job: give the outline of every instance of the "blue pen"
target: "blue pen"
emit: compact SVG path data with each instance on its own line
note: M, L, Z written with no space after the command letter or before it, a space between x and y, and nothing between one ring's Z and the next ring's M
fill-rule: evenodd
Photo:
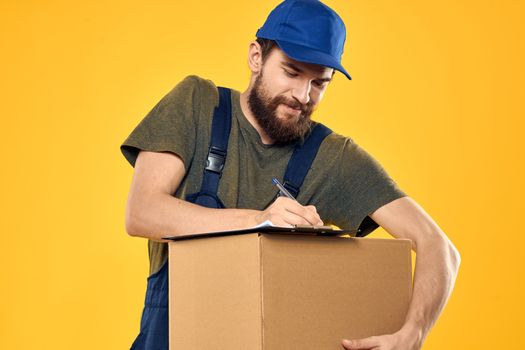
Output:
M279 191L287 197L295 201L297 201L286 189L276 178L272 178L272 182L278 187Z

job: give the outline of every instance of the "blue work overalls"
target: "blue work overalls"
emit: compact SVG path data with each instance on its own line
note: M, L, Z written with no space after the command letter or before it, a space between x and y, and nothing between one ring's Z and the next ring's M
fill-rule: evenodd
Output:
M226 88L219 87L219 105L215 108L213 118L210 145L201 188L198 193L188 195L185 200L204 206L212 208L221 208L225 207L217 195L219 183L225 163L228 143L231 126L231 91ZM141 319L140 332L130 349L143 350L167 350L169 342L168 319L168 264L166 261L159 271L148 277L145 304ZM332 131L321 124L317 124L303 144L296 147L288 164L285 174L283 184L292 195L296 198L321 143Z

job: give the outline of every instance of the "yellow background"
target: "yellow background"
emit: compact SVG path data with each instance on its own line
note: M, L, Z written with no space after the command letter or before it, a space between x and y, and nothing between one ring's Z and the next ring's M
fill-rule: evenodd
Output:
M148 268L146 240L127 236L124 227L124 210L133 170L120 153L119 145L156 102L187 74L198 74L222 85L245 90L249 75L246 63L247 45L277 1L23 1L5 0L0 3L1 188L1 227L2 237L0 303L0 349L126 349L138 332ZM434 1L326 0L346 21L348 36L343 63L354 79L350 82L337 74L315 117L340 133L351 136L381 162L393 178L434 217L462 254L462 265L454 294L423 349L524 349L523 333L524 297L523 266L525 241L521 217L524 188L523 104L525 72L523 1L453 0ZM372 237L385 237L385 233L378 230Z

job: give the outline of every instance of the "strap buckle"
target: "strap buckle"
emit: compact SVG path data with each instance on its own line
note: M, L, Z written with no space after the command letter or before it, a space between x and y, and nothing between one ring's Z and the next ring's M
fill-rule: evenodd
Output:
M211 171L221 175L225 164L226 155L226 151L225 151L213 146L211 146L208 153L205 170Z

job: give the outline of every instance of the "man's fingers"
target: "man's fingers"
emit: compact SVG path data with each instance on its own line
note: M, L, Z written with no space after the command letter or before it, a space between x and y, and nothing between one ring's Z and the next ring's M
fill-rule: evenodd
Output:
M303 223L297 223L303 225L324 225L320 217L315 210L309 207L305 207L294 201L293 204L291 204L284 209L304 219L306 221Z
M379 345L379 343L376 337L368 337L370 338L366 338L355 340L351 340L343 339L342 344L344 348L349 350L366 349L371 349Z
M282 226L293 225L311 225L310 222L301 215L299 215L291 211L284 209L283 211L277 214L273 215L270 221L275 224L279 226L282 225Z
M309 211L305 211L295 212L289 211L293 214L301 218L301 222L296 223L294 224L301 225L313 225L320 226L324 224L318 215Z
M317 211L316 207L312 205L309 205L305 207L308 208L316 213L317 213Z
M286 224L293 225L310 225L309 221L308 221L303 217L299 215L297 215L291 212L287 212L283 215L283 219Z
M323 226L324 224L324 223L320 217L315 206L311 205L305 207L309 209L307 210L311 210L314 214L315 212L315 217L317 220L317 222L313 222L312 225L317 226Z
M284 221L285 223L295 225L324 225L314 206L303 206L294 200L286 197L278 197L269 209L272 213L271 216L275 216Z
M322 221L320 217L317 213L317 211L314 206L310 205L311 206L303 206L297 202L293 200L288 199L285 203L285 209L299 216L300 216L306 220L306 222L301 224L310 225L322 225Z

